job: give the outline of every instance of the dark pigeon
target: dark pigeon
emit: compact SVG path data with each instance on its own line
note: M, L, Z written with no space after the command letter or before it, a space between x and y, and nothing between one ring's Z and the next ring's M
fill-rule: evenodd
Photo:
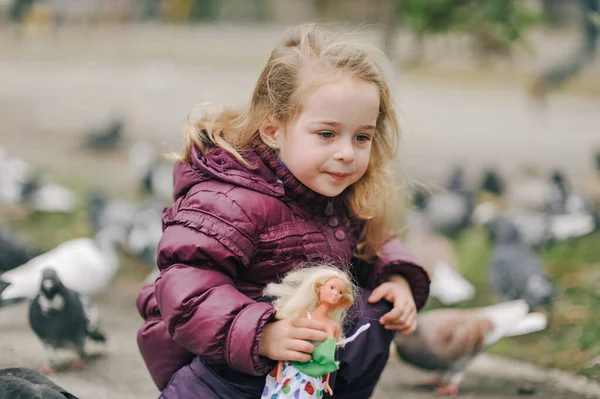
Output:
M490 193L497 196L502 196L505 191L505 185L503 181L496 170L492 169L487 169L484 173L480 187L482 191Z
M31 259L41 254L41 250L38 248L26 242L19 239L11 232L7 226L0 225L0 273L11 270L25 263ZM2 290L0 281L0 291Z
M505 218L498 218L487 227L491 239L496 245L491 257L489 267L489 283L493 291L503 300L524 299L532 310L539 307L550 309L553 301L558 293L540 258L533 249L523 243L520 233L514 224Z
M85 143L86 147L95 150L112 150L117 148L122 140L124 125L125 123L123 118L115 118L104 128L98 131L92 131L86 136Z
M74 349L79 357L71 363L71 368L79 368L83 366L83 360L86 356L85 349L86 337L102 343L106 341L104 334L97 329L97 310L90 305L86 298L64 286L53 269L44 269L40 287L40 292L31 303L29 313L29 322L32 329L43 343L46 349L47 361L40 371L46 374L52 374L53 353L55 349Z
M76 399L78 398L53 382L45 376L34 370L27 368L7 368L0 370L0 399Z

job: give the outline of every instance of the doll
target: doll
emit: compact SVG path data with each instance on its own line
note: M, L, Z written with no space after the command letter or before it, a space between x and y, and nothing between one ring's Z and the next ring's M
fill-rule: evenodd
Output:
M329 265L300 268L287 274L279 284L269 283L262 294L275 298L273 304L278 319L304 317L315 319L326 325L328 339L317 346L312 354L312 360L308 362L279 361L276 367L267 375L265 387L261 399L304 398L322 398L325 392L334 395L329 383L330 374L338 369L339 362L335 361L335 349L351 341L371 325L363 325L352 337L344 339L341 327L347 314L348 308L353 304L355 287L346 273Z

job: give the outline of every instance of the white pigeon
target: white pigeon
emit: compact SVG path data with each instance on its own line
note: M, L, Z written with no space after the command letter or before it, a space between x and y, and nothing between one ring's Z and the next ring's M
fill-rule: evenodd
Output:
M74 208L76 204L76 196L72 191L45 178L46 181L40 181L35 175L34 168L24 160L18 157L12 157L0 154L0 199L5 203L11 205L25 204L29 209L41 212L55 212L64 213L71 212ZM32 184L32 191L25 197L24 191L27 184Z
M434 267L431 280L430 289L430 295L438 299L443 305L451 305L460 302L472 299L475 295L476 291L474 285L464 278L453 268L446 262L438 262Z
M103 291L113 279L119 267L118 245L124 243L126 231L119 227L107 227L99 232L94 239L86 238L79 238L67 241L53 249L34 258L22 265L1 275L0 280L0 307L25 299L31 299L38 295L42 272L46 268L54 269L65 286L84 295L92 296Z
M46 212L67 213L72 212L76 205L76 196L71 190L52 182L44 183L39 189L38 188L28 202L28 207L33 210L40 212Z
M0 199L6 204L11 205L15 205L20 203L22 199L22 192L25 184L33 173L33 167L19 157L9 156L5 154L0 164Z

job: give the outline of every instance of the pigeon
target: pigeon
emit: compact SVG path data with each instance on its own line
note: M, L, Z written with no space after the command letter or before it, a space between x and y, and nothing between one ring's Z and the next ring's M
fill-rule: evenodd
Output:
M173 164L162 161L161 160L157 151L151 144L145 141L138 141L130 148L129 155L129 162L133 172L134 178L139 182L140 188L143 193L160 199L166 201L172 201L173 193Z
M122 140L125 121L123 117L118 117L112 119L107 126L97 131L90 132L85 138L85 146L90 149L95 150L112 150L117 148Z
M0 198L3 203L10 205L17 205L22 202L23 194L23 188L27 182L31 180L33 173L33 167L23 159L14 156L10 156L5 153L0 161Z
M596 211L600 213L600 148L596 153L594 158L594 170L592 174L588 179L585 186L585 191L587 195L594 203Z
M434 267L430 285L430 295L438 300L445 305L450 305L469 300L475 297L476 290L474 285L467 280L455 269L445 262L442 261L437 263Z
M449 305L474 298L475 293L475 287L461 276L458 270L458 260L453 246L449 239L431 230L425 216L422 212L411 212L406 216L407 234L404 242L410 252L427 271L431 279L430 294L445 305Z
M457 395L467 367L476 356L503 337L521 335L545 329L547 325L547 319L543 313L530 313L526 301L516 300L483 308L471 309L438 309L422 313L418 317L418 326L415 332L409 335L396 334L394 342L398 356L411 365L426 370L436 371L441 374L423 384L437 386L437 393Z
M472 223L479 226L484 225L492 220L507 209L506 199L503 196L505 192L505 185L496 170L490 168L485 170L475 201L476 203L471 218Z
M157 260L158 245L162 235L162 212L164 207L156 202L148 201L134 216L127 238L127 243L126 247L128 252L149 267L150 273L145 281L151 282L155 280L158 271Z
M0 399L76 399L78 398L53 382L45 376L34 370L27 368L6 368L0 370Z
M6 272L27 262L41 253L41 250L33 245L18 238L12 233L8 227L4 225L0 225L0 273Z
M67 213L72 211L76 204L76 196L72 191L51 181L49 177L41 176L35 172L33 167L21 158L4 155L0 160L0 199L5 203L11 205L22 205L33 211L44 212L56 212Z
M21 192L21 203L31 210L39 212L69 213L73 211L77 203L76 195L70 190L58 184L51 181L46 177L33 176L23 184Z
M575 237L583 236L591 233L598 229L598 221L593 200L574 190L570 187L564 174L559 171L554 171L551 176L552 190L552 194L547 206L547 212L550 216L550 224L549 228L551 236L555 240L560 241Z
M76 351L78 357L70 363L69 367L73 370L81 368L84 364L86 338L99 342L106 342L106 337L98 328L98 310L90 304L89 300L75 291L64 286L54 269L48 268L43 271L38 295L32 300L29 310L29 323L32 329L45 346L47 361L39 370L42 374L53 375L54 371L52 365L54 361L54 350L59 349L71 349Z
M488 275L490 287L502 300L524 299L531 308L543 307L549 310L554 299L558 293L546 271L539 256L529 247L522 242L521 235L513 223L505 218L497 218L489 227L490 238L496 245L491 255Z
M127 230L130 229L134 218L137 211L138 205L130 202L121 200L115 201L108 201L104 193L97 191L92 191L88 193L88 204L87 208L88 216L88 220L94 234L96 234L101 230L109 226L120 226Z
M511 209L504 214L504 217L512 222L519 232L523 243L532 248L538 250L548 245L553 238L551 227L552 221L550 215L544 212L525 210Z
M125 230L117 226L110 226L99 232L94 239L86 238L78 238L64 242L55 248L32 259L26 263L18 267L0 275L0 308L15 303L34 298L38 294L42 272L49 265L53 268L66 286L84 295L92 296L103 291L113 279L119 267L118 247L125 241Z
M534 167L524 166L520 171L516 177L511 179L506 192L507 201L510 209L519 209L542 212L546 211L547 205L550 200L552 193L552 187L549 181L541 176L539 172Z
M481 191L489 193L495 196L502 196L505 191L504 183L498 173L498 172L490 168L485 170L482 180L480 188Z
M450 237L455 237L465 229L469 225L474 206L473 201L473 195L465 187L462 176L463 174L462 169L457 167L453 171L446 190L433 194L426 199L423 207L429 223L433 230Z

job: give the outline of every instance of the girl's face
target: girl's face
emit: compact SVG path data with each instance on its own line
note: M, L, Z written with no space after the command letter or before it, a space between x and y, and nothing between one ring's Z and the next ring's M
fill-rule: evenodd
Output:
M352 77L344 77L338 81L320 86L306 97L299 115L297 119L278 129L274 134L280 159L297 179L315 192L330 197L337 196L363 176L368 167L375 128L379 110L379 93L375 85Z
M328 280L320 287L319 291L319 295L320 303L328 305L331 307L335 307L339 304L342 299L344 291L346 287L344 281L336 277L335 277Z

